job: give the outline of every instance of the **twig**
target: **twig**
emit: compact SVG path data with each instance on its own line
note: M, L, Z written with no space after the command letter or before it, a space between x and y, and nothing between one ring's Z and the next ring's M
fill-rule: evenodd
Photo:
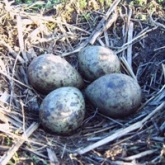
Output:
M11 147L7 146L0 145L0 151L6 151Z
M9 105L11 107L14 97L15 93L14 94L15 82L13 80L15 73L15 69L17 64L18 58L20 54L21 53L18 53L14 61L14 65L12 69L12 73L10 81L10 89L11 91L10 92Z
M22 112L22 116L23 122L22 120L23 125L22 123L23 132L25 132L25 114L24 105L21 99L20 102Z
M148 120L153 116L160 111L165 108L165 102L164 102L161 104L155 109L147 116L144 119L129 126L127 128L121 129L117 131L113 134L97 142L86 147L82 149L77 149L79 150L75 152L74 155L75 156L84 154L98 147L108 143L114 140L122 137L123 136L124 136L130 132L138 129L143 127L143 126L147 121Z
M1 165L6 165L13 156L25 141L26 140L22 140L18 139L18 140L8 151L8 152L1 157L0 162ZM25 139L29 137L39 126L39 124L34 122L30 125L30 126L22 136L22 137L26 137Z
M105 47L105 45L103 41L102 41L100 37L98 37L97 40L101 46Z
M19 44L21 52L24 50L24 44L23 39L23 35L22 22L21 18L18 14L17 16L17 26L18 36Z
M48 156L50 160L50 165L59 165L59 162L56 155L53 150L52 150L49 148L47 148Z
M17 116L12 115L14 116L11 115L6 116L8 115L5 115L4 113L0 111L0 116L3 116L4 115L4 118L2 119L1 120L5 122L6 119L6 122L13 123L11 124L19 128L20 126L21 128L22 124L19 120L19 119L15 117ZM6 128L6 130L2 129L1 128L0 126L0 131L5 133L8 132ZM7 116L11 116L9 117Z
M27 56L26 58L26 54L24 50L25 48L24 47L23 32L22 24L22 20L20 16L21 15L17 15L16 19L17 17L17 24L18 38L20 49L21 52L26 62L28 61Z
M111 164L118 165L139 165L139 163L137 163L134 161L130 162L118 161L112 161ZM145 164L140 164L143 165Z
M91 34L89 41L89 43L93 45L97 38L105 31L115 22L118 16L117 12L114 12L110 18L105 22L100 22L102 23L102 27L99 26L99 25L98 23L98 27L96 27L95 31L93 31L95 32ZM97 28L99 27L101 28L99 29Z
M85 42L81 43L79 47L72 51L67 53L64 53L60 56L64 57L78 52L85 47L88 43L87 41L83 41Z
M4 0L5 4L5 8L7 12L8 10L8 12L12 10L11 3L12 5L12 2L8 2L8 0Z
M25 146L26 147L21 147L22 150L30 152L33 154L34 154L39 157L41 158L48 159L47 155L46 155L43 153L44 154L40 153L37 149L36 151L29 147ZM45 146L45 148L46 148L46 147Z
M110 45L108 36L108 32L106 31L104 31L104 35L105 41L106 46L109 47Z
M161 89L158 91L160 92L158 92L153 96L150 98L144 103L139 107L138 111L145 107L147 104L159 96L161 93L164 94L163 91L164 93L165 85L163 85Z
M61 160L62 159L66 151L66 144L64 144L63 149L61 156Z
M2 93L0 97L0 102L5 103L7 103L7 99L8 100L10 96L8 92L6 91Z
M25 84L10 76L0 70L0 74L1 74L10 80L13 79L13 81L14 81L23 86L29 89L33 89L32 88Z
M18 58L18 61L22 63L23 64L25 62L23 58L14 51L8 44L1 40L0 41L0 45L2 45L6 47L8 49L9 53L11 53L12 54L14 58Z
M17 135L11 132L10 129L9 125L7 124L2 124L4 125L0 124L0 131L4 133L11 138L16 139L27 141L27 138L22 136ZM44 143L37 142L34 140L28 139L28 142L31 143L41 146L45 145L44 144ZM2 117L1 113L0 112L0 117Z
M163 47L155 48L154 50L155 52L162 49L165 49L165 46L161 46Z
M113 14L112 18L108 19L109 17L113 12L116 8L118 4L119 4L121 0L115 0L109 9L106 13L105 15L99 23L94 31L89 38L90 38L89 43L93 44L96 40L99 35L103 33L106 29L112 25L112 23L116 20L117 14L115 14L117 13Z
M9 130L10 126L8 125L10 124L6 123L4 124L0 124L0 130L10 131ZM4 115L0 113L0 117L5 117ZM5 118L5 119L6 119L7 118ZM3 118L3 120L4 120L4 119Z
M128 46L127 51L127 61L131 68L132 68L132 44ZM133 36L133 26L134 26L133 22L130 21L128 33L128 37L127 41L130 42L128 41L132 40Z
M137 78L134 73L131 66L129 65L127 60L126 60L124 56L120 58L121 60L125 66L127 70L132 77L133 78L137 81Z
M157 26L160 27L164 28L165 30L165 25L161 24L162 23L157 22L154 20L153 20L152 16L154 12L153 12L149 14L150 20L152 24Z
M146 38L146 34L158 28L156 27L153 28L145 31L142 32L144 33L139 33L139 35L138 35L128 42L126 43L120 48L119 49L116 53L116 54L120 53L124 50L128 48L129 45L134 43L135 41L143 39L145 36Z
M139 153L135 155L124 158L121 159L126 160L128 161L138 159L148 155L152 154L156 152L155 148L154 150L149 150Z
M96 40L99 35L100 35L109 28L112 24L117 18L117 13L114 13L110 19L109 17L113 12L118 4L119 4L121 0L115 0L112 5L109 9L105 15L99 23L94 31L80 46L73 51L72 52L64 53L62 55L63 57L66 56L73 54L78 52L83 48L89 43L93 44ZM106 21L107 19L107 23Z
M163 70L164 80L165 80L165 64L162 63L162 70ZM165 81L164 82L165 82Z
M0 57L0 69L4 72L6 72L6 68L4 63L2 59Z

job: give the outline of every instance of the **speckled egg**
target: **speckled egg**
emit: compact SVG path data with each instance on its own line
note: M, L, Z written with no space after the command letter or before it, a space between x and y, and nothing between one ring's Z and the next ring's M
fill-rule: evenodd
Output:
M79 89L78 89L74 87L61 87L49 93L43 100L39 110L39 117L44 128L49 130L55 133L64 134L65 134L69 133L77 128L81 125L85 115L85 104L83 96Z
M104 75L93 82L85 89L85 93L88 99L97 107L98 107L99 111L104 114L111 117L119 118L127 116L135 112L140 105L142 96L140 87L136 80L135 80L131 77L124 74L117 73L113 73L113 74Z
M30 83L33 87L42 93L48 93L53 90L60 87L67 86L71 86L75 87L80 88L83 86L83 80L81 76L76 69L72 66L63 58L59 56L56 56L52 54L45 54L37 57L31 62L28 68L28 75Z
M84 48L79 52L78 57L79 69L86 79L92 81L106 74L120 72L120 61L116 54L110 49L107 48L102 46L88 46Z

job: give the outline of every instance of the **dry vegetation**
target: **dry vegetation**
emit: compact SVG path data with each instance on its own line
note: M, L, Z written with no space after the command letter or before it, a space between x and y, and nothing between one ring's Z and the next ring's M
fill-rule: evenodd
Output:
M165 139L165 68L165 9L155 1L141 1L143 4L128 4L127 1L117 0L108 3L100 3L104 1L89 0L83 6L77 1L72 0L65 3L59 4L50 9L38 8L34 4L30 5L23 4L17 5L4 0L4 2L0 2L0 165L11 164L38 164L44 165L49 164L53 165L66 164L78 165L77 164L111 165L165 164L165 147L163 146ZM85 120L81 127L75 131L72 135L62 136L46 132L40 125L38 119L38 108L44 96L33 89L28 82L27 72L27 68L32 59L37 56L44 53L51 53L64 57L75 67L77 67L76 55L80 49L89 44L96 45L102 45L113 49L121 59L122 67L122 72L126 73L137 79L143 91L143 101L141 106L136 113L127 118L121 119L113 119L98 113L98 111L88 102L86 106L87 112Z

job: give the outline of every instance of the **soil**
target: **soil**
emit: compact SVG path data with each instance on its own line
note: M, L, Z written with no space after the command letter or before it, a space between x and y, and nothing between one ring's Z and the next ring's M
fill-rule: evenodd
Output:
M91 5L83 8L78 8L77 4L70 0L67 5L58 4L53 12L43 12L44 9L38 10L32 6L12 4L5 2L0 2L0 88L0 164L22 165L27 164L31 164L44 165L49 164L60 165L65 164L84 165L88 164L101 165L123 165L140 164L145 165L160 164L165 164L165 150L164 146L165 134L165 123L164 119L165 113L165 27L165 9L156 1L149 1L141 5L134 4L132 7L130 2L122 1L116 5L113 10L117 10L118 18L105 30L102 25L98 27L99 23L103 20L104 26L113 13L107 16L108 11L107 3L103 6L97 1L97 5L91 2ZM27 69L32 59L44 53L52 53L63 57L78 70L77 54L85 45L91 45L91 38L101 31L104 31L94 41L93 45L101 45L109 48L116 52L121 61L123 73L136 77L141 87L143 94L142 106L137 109L135 113L125 118L115 119L102 114L86 99L86 116L83 122L79 128L70 134L65 136L52 133L43 128L39 121L38 114L39 107L45 95L40 93L32 87L28 80ZM126 60L129 45L127 41L130 20L134 24L133 33L133 41L131 41L132 49L132 70L123 60L123 56ZM93 145L97 145L99 141L99 146L89 149ZM30 133L22 134L30 128ZM90 83L84 79L87 86ZM129 13L132 9L131 20ZM103 140L104 144L101 144Z

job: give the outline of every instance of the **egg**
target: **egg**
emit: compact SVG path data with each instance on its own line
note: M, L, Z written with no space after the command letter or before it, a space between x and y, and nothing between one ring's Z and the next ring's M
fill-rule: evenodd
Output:
M118 57L111 49L101 46L88 46L84 48L79 52L78 57L79 69L80 71L84 76L87 80L92 81L106 74L120 72L120 61Z
M101 77L96 80L89 85L85 90L85 92L86 96L93 105L97 107L100 112L101 113L106 115L110 117L118 118L125 117L135 112L140 105L141 104L142 94L141 89L139 85L136 80L135 80L131 77L127 75L119 73L114 73L112 74L108 74Z
M49 93L43 100L40 106L39 112L39 116L41 123L45 129L49 130L55 133L63 134L67 134L76 129L81 125L84 119L85 113L85 104L83 96L79 89L78 89L74 87L61 87Z
M46 94L60 87L67 86L71 86L75 87L80 88L83 86L83 80L81 76L76 69L72 66L63 58L59 56L56 56L52 54L45 54L39 56L34 59L33 59L28 68L28 76L30 84L37 90L42 93L44 93Z

